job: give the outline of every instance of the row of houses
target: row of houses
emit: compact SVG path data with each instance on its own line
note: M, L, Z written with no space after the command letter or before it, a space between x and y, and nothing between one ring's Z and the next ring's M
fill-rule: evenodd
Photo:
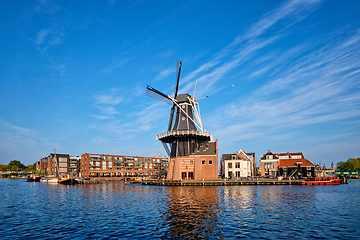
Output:
M238 179L244 177L258 176L267 177L279 177L294 178L315 177L315 165L305 158L302 152L290 153L272 153L270 150L261 157L260 162L260 167L256 168L256 157L255 153L247 153L241 150L232 154L223 154L221 161L221 169L220 174L222 178L231 179Z
M104 177L109 178L116 178L120 179L141 177L162 178L166 176L168 169L168 164L169 160L168 157L158 153L156 155L148 157L130 156L103 154L93 154L85 153L80 156L71 156L67 154L50 153L48 156L41 159L36 163L36 171L46 175L51 175L56 176L69 175L72 177L91 178L100 178Z
M166 178L169 168L169 157L165 156L160 153L149 157L130 156L101 154L93 154L85 153L80 156L71 156L67 154L52 153L36 162L36 170L44 174L58 176L65 175L69 175L73 177L94 178L135 178L139 177L162 178ZM220 168L220 177L227 179L238 179L246 177L260 176L265 177L311 177L316 176L315 165L305 158L302 152L290 153L272 153L270 150L261 157L260 162L260 167L257 167L255 152L247 153L240 149L239 151L232 154L223 154L221 159ZM180 179L193 179L186 175L182 174Z

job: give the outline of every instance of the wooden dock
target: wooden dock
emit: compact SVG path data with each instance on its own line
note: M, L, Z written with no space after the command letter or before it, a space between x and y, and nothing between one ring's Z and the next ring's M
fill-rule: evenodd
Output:
M302 181L303 180L288 180L266 179L243 180L185 180L173 180L162 179L158 180L143 180L142 183L144 185L148 185L171 186L222 186L243 185L300 185Z

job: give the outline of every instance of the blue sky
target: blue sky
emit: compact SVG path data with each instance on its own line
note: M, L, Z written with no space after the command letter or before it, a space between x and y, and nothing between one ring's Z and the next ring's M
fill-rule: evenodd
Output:
M3 0L0 4L0 164L6 164L15 158L28 165L55 151L77 156L83 153L101 153L125 155L149 156L159 152L165 152L161 143L155 140L156 135L167 130L170 106L144 95L147 84L172 96L175 87L177 59L183 61L179 92L193 95L196 81L195 97L209 96L199 101L203 125L219 141L219 155L236 151L255 152L258 159L269 150L273 152L302 152L306 158L315 163L329 164L360 156L360 1L154 1L17 1Z

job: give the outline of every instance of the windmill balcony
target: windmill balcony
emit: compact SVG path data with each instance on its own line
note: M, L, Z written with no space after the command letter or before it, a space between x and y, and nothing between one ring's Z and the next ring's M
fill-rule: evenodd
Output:
M173 131L168 131L157 135L156 139L158 140L173 136L196 136L209 137L211 140L212 138L212 133L204 131L190 130L171 130Z

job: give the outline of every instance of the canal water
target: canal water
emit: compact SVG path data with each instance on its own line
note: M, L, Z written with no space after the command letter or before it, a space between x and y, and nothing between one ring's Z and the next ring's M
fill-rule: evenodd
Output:
M313 238L328 239L359 239L360 233L360 180L349 180L349 184L334 186L212 186L196 186L192 187L131 185L117 182L68 186L56 184L32 183L21 180L0 179L0 239L7 239L200 239L235 239L239 238L252 239L286 239L290 238L303 239Z

